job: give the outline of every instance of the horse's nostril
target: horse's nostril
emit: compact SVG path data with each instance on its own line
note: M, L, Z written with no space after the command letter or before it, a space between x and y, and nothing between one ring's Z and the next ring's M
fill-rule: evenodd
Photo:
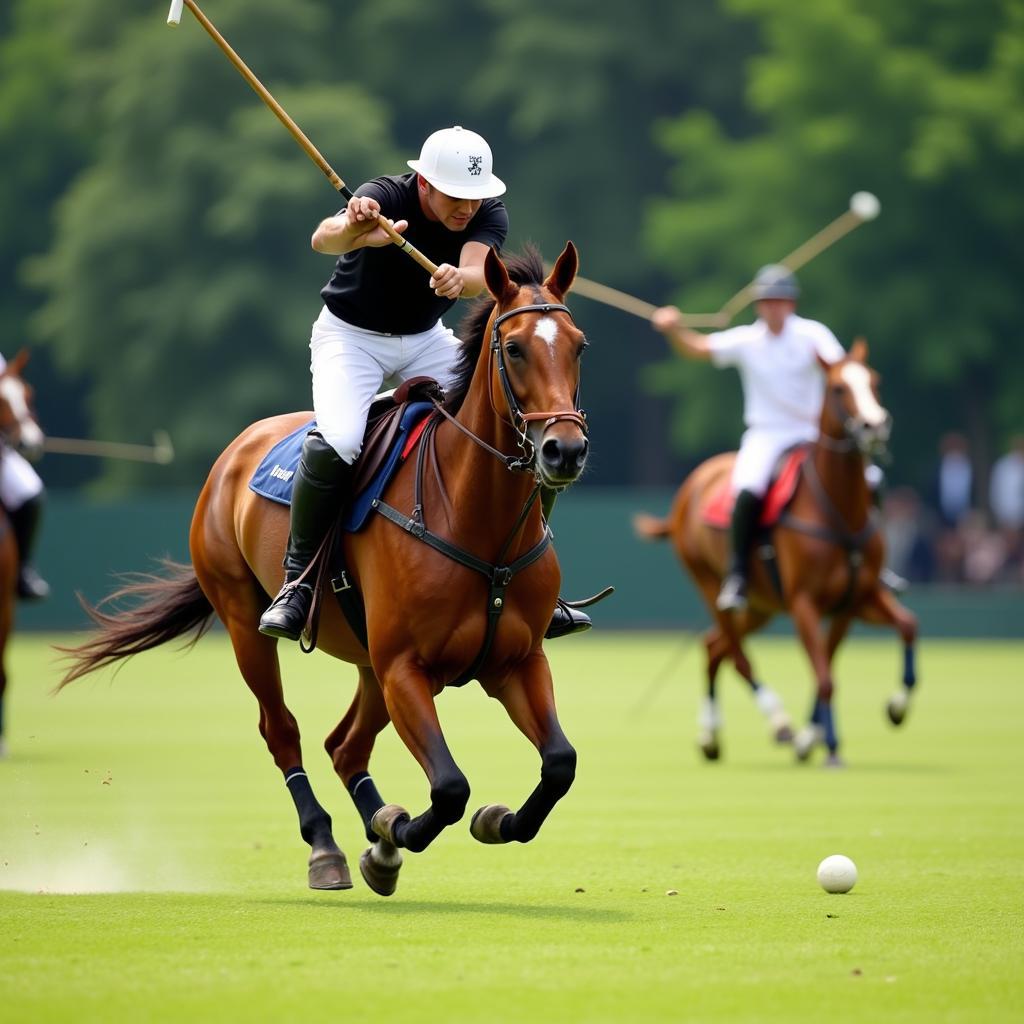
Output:
M551 464L556 464L560 462L561 458L561 447L557 439L550 438L542 444L541 454L545 461Z
M581 467L585 462L588 454L589 446L589 439L583 438L578 451L576 461L578 467Z

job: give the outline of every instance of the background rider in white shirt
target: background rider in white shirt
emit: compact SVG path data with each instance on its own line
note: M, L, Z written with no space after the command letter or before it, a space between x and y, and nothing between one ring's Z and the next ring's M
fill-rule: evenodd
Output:
M651 325L666 336L673 348L687 357L711 361L716 367L735 366L739 370L744 394L744 431L730 485L735 498L730 531L732 557L716 603L723 612L745 609L751 550L764 498L779 456L790 447L817 439L824 394L824 376L819 358L828 365L845 358L845 351L831 330L821 323L795 315L796 303L800 293L796 277L782 265L767 265L758 271L753 281L758 319L753 323L706 335L686 327L682 313L675 306L660 307L652 316Z

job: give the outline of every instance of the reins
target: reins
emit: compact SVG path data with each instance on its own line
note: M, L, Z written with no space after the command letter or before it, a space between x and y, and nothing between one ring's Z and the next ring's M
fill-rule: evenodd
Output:
M527 413L523 412L509 380L498 327L509 318L524 313L561 311L571 315L568 307L557 303L541 303L518 307L495 317L492 325L488 359L488 394L492 410L500 421L511 427L516 434L520 456L506 454L482 439L434 400L435 410L419 441L414 481L414 505L409 516L378 498L373 501L372 508L391 522L451 560L484 576L490 585L487 603L487 624L483 643L472 664L448 685L461 686L475 678L489 653L505 603L505 592L515 576L538 560L550 546L552 534L546 522L542 522L542 537L527 552L507 565L505 561L540 494L542 483L537 479L494 563L487 562L428 529L424 518L423 481L427 452L433 449L434 435L442 417L453 424L467 437L498 460L511 472L534 472L536 449L527 432L529 422L545 421L545 426L564 420L576 423L586 435L588 431L585 415L578 407L579 386L574 394L574 409ZM508 419L501 414L494 402L493 383L495 361L508 409Z

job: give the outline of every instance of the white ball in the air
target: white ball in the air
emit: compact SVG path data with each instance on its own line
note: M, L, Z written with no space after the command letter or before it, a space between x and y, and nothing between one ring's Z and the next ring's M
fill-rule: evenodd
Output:
M864 221L871 220L877 217L880 211L880 202L874 194L866 191L861 191L852 195L850 201L850 209L857 217Z
M851 891L857 880L857 869L852 859L840 854L836 854L825 858L819 865L817 871L817 879L826 892L833 893L845 893Z

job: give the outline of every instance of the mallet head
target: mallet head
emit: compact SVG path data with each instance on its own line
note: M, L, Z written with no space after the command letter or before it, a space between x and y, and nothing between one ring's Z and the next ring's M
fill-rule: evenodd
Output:
M183 8L184 0L171 0L169 11L167 19L167 24L171 26L177 26L180 22Z
M851 196L849 207L852 213L862 221L874 220L880 213L880 202L874 194L866 191L860 191Z

